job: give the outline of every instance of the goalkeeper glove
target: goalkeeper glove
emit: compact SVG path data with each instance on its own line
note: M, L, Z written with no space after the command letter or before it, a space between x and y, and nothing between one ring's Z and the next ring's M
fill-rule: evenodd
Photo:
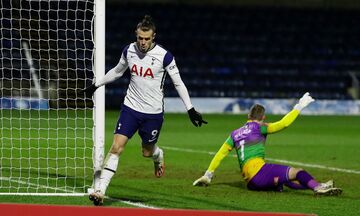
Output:
M80 91L81 94L85 93L85 97L87 98L91 98L98 87L95 86L95 84L93 84L91 85L85 89Z
M299 101L294 107L294 109L301 111L304 108L308 106L311 102L315 101L316 100L312 98L308 92L306 92L299 100Z
M193 182L193 186L206 186L210 185L212 177L213 177L213 173L211 172L206 171L206 173L201 177L195 181Z
M203 119L200 113L198 112L193 108L192 107L189 111L188 109L188 114L191 121L194 125L194 126L199 127L197 126L201 127L202 123L207 124L208 122L204 120Z

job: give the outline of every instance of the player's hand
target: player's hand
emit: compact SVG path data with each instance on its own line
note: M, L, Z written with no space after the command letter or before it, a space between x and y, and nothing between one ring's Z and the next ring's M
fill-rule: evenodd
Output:
M189 111L188 109L188 114L191 121L194 125L194 126L199 127L197 126L201 127L202 123L207 124L208 122L204 120L203 119L200 113L198 112L193 108L192 107Z
M210 185L211 181L211 179L205 175L201 177L200 178L193 182L193 186L206 186Z
M85 89L80 91L80 94L84 94L85 93L86 98L91 98L98 87L95 86L95 84L93 84L91 85Z
M314 99L310 96L309 92L306 92L299 100L299 101L294 107L294 109L296 109L300 111L304 108L308 106L311 102L315 101L315 99Z

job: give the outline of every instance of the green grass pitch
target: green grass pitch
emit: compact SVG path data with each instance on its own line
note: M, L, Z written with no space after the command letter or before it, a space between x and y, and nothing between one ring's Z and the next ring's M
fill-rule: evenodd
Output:
M234 153L225 158L215 174L212 184L208 187L193 187L192 182L203 174L212 158L211 154L217 151L232 130L242 125L246 119L246 115L225 115L205 114L204 118L210 123L200 128L194 128L186 114L166 114L163 127L158 144L165 149L166 170L164 178L156 178L153 173L153 165L150 159L142 157L139 136L135 135L128 144L120 160L117 172L108 188L107 195L113 199L105 201L105 206L132 207L122 202L124 200L162 208L205 209L239 211L313 213L326 216L351 215L360 215L360 116L301 116L288 128L281 132L268 136L266 151L266 155L270 162L280 163L276 160L284 160L286 164L307 169L319 182L334 179L336 186L343 188L343 194L338 197L315 197L311 191L292 190L287 188L281 193L248 191L240 173L237 160ZM86 197L48 197L26 196L0 196L0 203L25 203L71 205L93 205ZM118 117L118 111L106 111L106 153L111 146L113 130ZM68 131L68 136L78 137L68 145L81 145L77 140L84 136L90 136L84 130L74 131ZM2 137L8 132L5 128L8 120L2 120ZM267 121L273 121L280 120L281 116L267 116ZM67 170L69 174L74 175L77 170ZM91 178L86 178L86 183L91 185ZM76 122L66 122L71 124L83 125ZM91 157L88 153L84 153L83 157ZM53 170L49 169L52 176L56 175ZM6 116L10 112L4 112L1 116ZM294 165L294 161L304 165ZM34 160L26 163L39 163ZM336 167L342 170L331 170ZM2 178L8 174L3 172ZM2 145L7 141L2 139ZM91 160L84 162L91 164ZM319 164L321 167L312 167ZM25 124L33 124L33 121ZM10 163L9 160L2 163Z

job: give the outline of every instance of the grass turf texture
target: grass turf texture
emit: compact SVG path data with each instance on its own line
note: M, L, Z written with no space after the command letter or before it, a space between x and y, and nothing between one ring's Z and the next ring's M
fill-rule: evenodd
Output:
M113 198L132 201L163 208L207 209L248 211L275 212L314 213L320 215L360 215L360 174L334 171L324 169L303 167L321 182L333 178L337 186L341 187L344 191L340 197L314 197L312 191L299 191L286 188L283 193L248 191L239 171L237 159L233 157L234 153L226 157L216 172L211 187L193 187L192 182L203 174L213 156L202 152L216 152L232 130L243 124L246 117L242 115L203 115L209 124L199 128L193 127L186 114L165 114L165 120L158 145L165 148L166 168L164 177L159 179L154 177L152 161L141 156L140 138L136 134L128 144L120 160L118 170L107 191L107 195ZM266 151L266 156L270 158L301 162L307 164L314 164L360 171L360 165L359 134L360 116L300 116L287 130L268 136ZM22 203L88 205L93 205L86 197L46 197L24 196L0 196L0 202ZM111 146L113 129L118 117L118 111L106 111L106 153ZM116 200L105 200L105 206L129 206ZM279 120L282 116L268 116L267 122ZM169 149L167 147L198 151L199 152L186 152ZM92 179L88 179L89 185Z

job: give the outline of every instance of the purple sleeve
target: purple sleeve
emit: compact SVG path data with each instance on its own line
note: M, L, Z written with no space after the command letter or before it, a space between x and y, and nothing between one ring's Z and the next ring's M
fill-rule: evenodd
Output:
M123 56L124 54L125 60L127 57L127 53L129 46L128 44L126 47L125 46L122 52Z
M166 67L171 63L174 58L172 54L169 52L167 52L164 57L163 64L164 69Z

